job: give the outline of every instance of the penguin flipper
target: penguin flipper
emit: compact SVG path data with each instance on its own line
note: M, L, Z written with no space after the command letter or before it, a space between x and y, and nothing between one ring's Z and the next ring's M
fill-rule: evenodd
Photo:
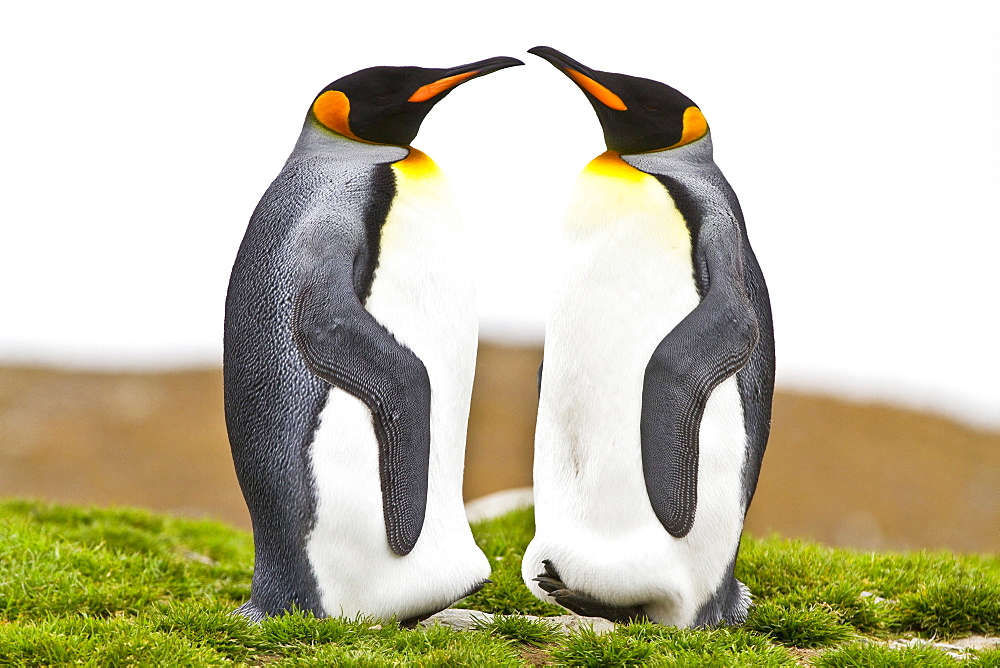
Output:
M718 385L745 365L758 340L758 323L743 286L741 257L737 242L720 251L719 244L709 245L713 250L703 257L703 269L709 277L709 287L703 299L657 346L645 368L640 426L643 472L648 496L656 516L671 535L678 538L685 536L693 525L696 510L700 423L709 396Z
M425 366L413 352L403 346L365 310L349 283L340 289L334 284L305 284L296 298L293 322L293 333L296 344L310 370L325 381L346 391L360 400L370 409L379 446L380 479L387 539L392 551L403 557L412 550L421 532L426 508L430 446L430 382Z

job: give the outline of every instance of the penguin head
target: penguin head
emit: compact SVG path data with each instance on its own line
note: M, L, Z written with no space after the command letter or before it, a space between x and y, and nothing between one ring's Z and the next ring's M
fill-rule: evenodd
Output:
M687 97L673 88L659 82L643 78L594 70L550 47L540 46L527 51L548 61L574 81L589 99L603 127L607 148L621 154L633 154L675 148L697 141L708 134L708 125L699 108Z
M327 86L315 99L310 110L310 117L327 129L352 139L369 143L408 146L415 137L424 118L433 106L457 86L469 80L507 67L524 64L519 60L507 57L497 57L448 69L432 68L378 66L364 69L343 77Z

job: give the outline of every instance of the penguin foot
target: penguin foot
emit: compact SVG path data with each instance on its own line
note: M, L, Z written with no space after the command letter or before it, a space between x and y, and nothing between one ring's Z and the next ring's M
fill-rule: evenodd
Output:
M594 617L601 617L617 623L623 623L647 619L642 606L616 607L594 599L582 593L567 588L553 564L548 560L543 560L544 571L532 579L546 592L555 599L556 603L579 615Z

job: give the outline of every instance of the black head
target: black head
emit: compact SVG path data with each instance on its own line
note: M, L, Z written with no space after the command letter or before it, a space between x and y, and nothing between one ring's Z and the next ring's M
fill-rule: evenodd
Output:
M315 99L310 112L313 118L324 127L344 136L365 142L405 146L410 144L418 132L421 123L431 108L455 87L469 80L507 67L524 64L515 58L497 57L449 69L412 67L393 67L383 66L364 69L341 78L327 86Z
M603 127L607 148L622 154L633 154L678 147L700 139L708 132L707 122L695 103L678 91L662 83L647 79L620 74L596 71L549 47L533 47L529 52L548 61L574 81L588 97Z

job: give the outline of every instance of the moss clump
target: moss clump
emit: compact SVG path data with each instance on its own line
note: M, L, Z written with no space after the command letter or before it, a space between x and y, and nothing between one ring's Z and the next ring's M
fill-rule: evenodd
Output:
M543 620L525 617L518 615L496 615L491 621L478 624L477 629L518 643L540 647L557 642L563 636L555 626Z
M747 628L768 636L780 644L791 647L812 648L827 646L841 643L855 636L855 629L840 621L838 615L829 608L822 605L802 606L781 605L771 601L763 601L753 607L746 624Z
M618 633L599 635L589 629L583 629L568 637L563 645L552 650L552 658L563 665L622 668L645 665L655 650L654 643L643 641L635 637Z
M910 646L902 648L891 648L885 645L869 644L854 644L829 651L816 659L815 665L827 667L856 667L889 668L906 667L953 668L956 664L956 660L941 650L928 646Z
M786 648L773 644L768 637L752 632L745 628L732 627L692 630L672 628L646 623L635 623L622 628L616 632L653 645L651 660L655 665L670 666L719 665L719 657L725 657L725 666L795 666L796 662Z
M1000 627L1000 582L983 580L975 575L964 573L946 581L934 581L918 590L901 594L896 605L896 628L913 631L926 636L942 636L951 637L968 634L983 634L996 633Z

